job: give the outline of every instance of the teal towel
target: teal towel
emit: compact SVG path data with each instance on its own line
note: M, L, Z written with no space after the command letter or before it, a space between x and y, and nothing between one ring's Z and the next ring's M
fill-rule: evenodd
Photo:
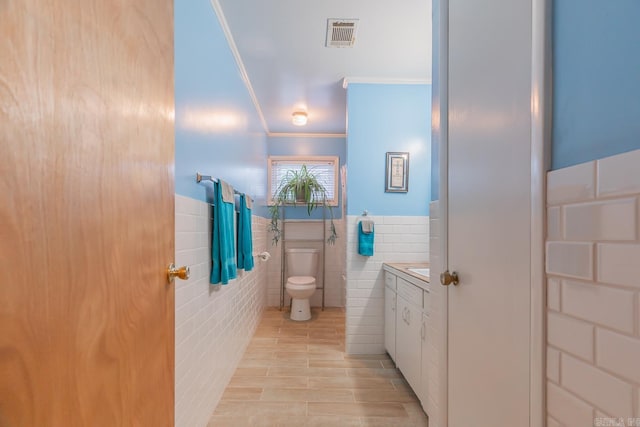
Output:
M212 268L210 278L210 284L217 284L219 283L226 284L232 279L237 277L234 237L234 215L235 211L233 202L230 203L223 200L223 194L222 181L217 181L214 185L213 229L212 234Z
M367 233L363 231L363 225L361 220L358 225L358 244L359 242L358 251L359 254L365 256L373 256L374 252L374 227L372 223L371 228L371 232Z
M251 271L254 265L252 241L252 227L251 223L252 219L252 211L250 207L251 202L246 195L240 195L240 206L238 226L238 239L237 262L237 268L247 271Z

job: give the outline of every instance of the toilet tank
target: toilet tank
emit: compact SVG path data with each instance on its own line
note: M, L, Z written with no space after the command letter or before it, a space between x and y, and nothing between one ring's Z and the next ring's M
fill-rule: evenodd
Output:
M295 276L309 276L316 277L317 271L319 249L303 248L292 248L285 250L285 253L287 272L288 277Z

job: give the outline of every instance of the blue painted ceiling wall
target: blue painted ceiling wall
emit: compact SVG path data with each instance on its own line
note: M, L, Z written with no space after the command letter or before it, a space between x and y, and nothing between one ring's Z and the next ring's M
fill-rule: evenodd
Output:
M210 202L210 184L197 184L194 179L197 172L226 180L239 190L252 196L260 208L254 209L257 214L268 217L266 202L267 155L296 155L307 153L318 155L338 155L342 166L349 159L348 189L349 213L360 214L364 208L377 215L428 215L428 203L430 195L430 107L431 85L388 85L350 84L348 91L349 137L345 147L345 138L268 138L210 2L205 0L183 2L175 1L175 158L176 194ZM386 151L407 151L411 153L408 194L384 193L385 155ZM333 211L339 216L341 207Z
M212 6L208 0L175 1L175 140L175 159L176 193L206 202L211 184L196 184L195 172L220 178L228 182L240 191L248 194L256 200L256 205L264 204L266 191L266 134ZM254 209L255 213L266 216L266 209Z
M553 132L552 169L556 169L640 148L640 1L634 0L603 1L599 0L556 0L553 7L553 92Z
M347 187L348 215L360 215L365 209L374 215L397 215L418 216L429 215L431 155L431 85L350 84L347 90L348 131L347 142L347 155L348 177ZM385 174L386 152L410 152L408 193L385 193Z

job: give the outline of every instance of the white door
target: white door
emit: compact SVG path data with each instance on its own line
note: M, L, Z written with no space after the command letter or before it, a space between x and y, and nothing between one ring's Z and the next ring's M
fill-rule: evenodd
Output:
M448 288L448 427L517 426L529 426L530 283L531 192L531 2L527 0L491 0L487 2L468 0L449 0L448 145L448 269L459 274L460 284Z

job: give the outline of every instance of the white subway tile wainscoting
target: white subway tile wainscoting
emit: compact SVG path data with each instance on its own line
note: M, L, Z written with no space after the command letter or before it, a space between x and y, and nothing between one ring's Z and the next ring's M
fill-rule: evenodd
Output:
M238 271L238 278L225 285L209 285L211 259L211 207L206 203L176 194L175 205L176 265L188 265L191 270L191 276L187 281L175 280L175 341L176 345L175 356L175 425L179 427L206 426L256 329L266 305L266 264L256 257L254 269L250 272ZM266 251L266 219L253 216L252 223L254 254Z
M347 240L346 249L347 277L346 300L346 354L384 354L384 276L381 265L386 262L429 262L429 216L377 216L371 215L367 217L375 222L374 255L370 257L358 255L358 242L357 225L362 216L347 216L345 236Z
M640 234L640 150L626 153L550 172L548 176L547 295L547 412L549 426L590 426L597 422L623 418L626 423L640 423Z

